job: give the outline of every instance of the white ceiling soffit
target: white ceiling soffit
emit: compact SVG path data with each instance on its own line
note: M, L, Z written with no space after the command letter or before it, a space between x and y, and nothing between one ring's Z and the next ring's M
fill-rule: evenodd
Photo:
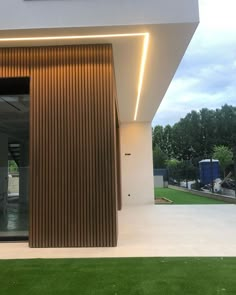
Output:
M196 21L192 23L131 26L80 28L39 29L4 31L0 31L0 47L19 46L58 45L71 44L88 44L109 43L113 45L113 49L117 89L119 118L120 122L132 122L136 120L138 122L151 122L166 92L178 66L193 35L198 24ZM131 36L140 33L149 33L149 41L140 97L138 97L138 91L140 79L140 72L143 59L143 52L145 36L141 35ZM49 37L44 40L31 40L30 37L43 37ZM12 40L8 38L19 38L24 37L30 39L22 40ZM74 36L79 38L75 38L63 39L62 36ZM53 36L60 38L49 39ZM135 110L137 110L137 115L135 119ZM81 36L87 36L88 38L81 38ZM95 36L91 38L88 36Z
M197 24L169 24L167 25L153 25L145 28L150 35L146 61L144 72L141 94L137 112L137 122L151 122L168 88L182 58L196 29ZM135 39L130 40L125 43L126 39L119 43L113 43L117 90L120 122L130 122L134 121L135 109L137 102L137 98L140 70L142 59L144 38L139 36L139 41Z

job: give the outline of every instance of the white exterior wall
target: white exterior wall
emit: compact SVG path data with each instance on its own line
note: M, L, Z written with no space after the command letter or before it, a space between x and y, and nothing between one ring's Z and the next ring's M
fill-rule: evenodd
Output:
M131 205L154 204L154 194L153 171L152 144L152 134L151 123L128 123L126 124L121 124L120 128L121 148L121 164L122 186L122 202L123 206ZM132 154L130 155L124 155L126 154Z
M120 25L156 24L159 23L191 22L198 19L198 0L138 0L85 0L37 1L9 0L0 0L0 30L13 29L44 28L77 27L109 26Z
M178 65L195 30L199 21L198 8L198 0L88 0L33 1L15 0L1 0L0 5L0 38L21 37L28 37L66 35L93 35L125 33L142 33L146 32L150 33L150 38L142 90L139 107L137 121L142 123L124 123L133 122L137 98L137 90L139 79L139 68L143 51L143 37L122 38L94 39L92 43L109 43L113 45L117 87L119 118L121 122L121 136L122 186L123 204L141 204L154 202L152 152L152 144L151 123L143 123L152 120L155 113L166 91ZM54 40L46 44L41 41L4 42L0 46L27 46L71 44L79 44L72 40L62 41ZM124 153L131 153L131 156L125 156ZM80 41L85 44L85 39Z
M155 187L163 188L164 186L164 181L163 176L154 176L154 187L157 188Z

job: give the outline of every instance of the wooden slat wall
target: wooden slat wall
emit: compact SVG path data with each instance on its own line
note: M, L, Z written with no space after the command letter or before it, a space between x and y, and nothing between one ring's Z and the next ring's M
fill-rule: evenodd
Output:
M117 177L116 132L113 59L111 45L86 45L82 46L48 47L18 48L0 48L0 77L30 77L30 233L29 242L31 247L102 247L116 246L117 242Z

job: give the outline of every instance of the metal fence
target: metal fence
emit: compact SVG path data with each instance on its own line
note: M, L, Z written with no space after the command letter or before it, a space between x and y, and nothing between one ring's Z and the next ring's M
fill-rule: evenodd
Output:
M169 184L189 189L210 192L218 194L225 195L231 197L236 197L235 174L235 169L234 164L228 166L224 173L219 166L219 170L217 173L216 161L210 159L206 159L201 162L201 161L194 165L192 161L183 161L182 164L177 167L167 169L168 181Z

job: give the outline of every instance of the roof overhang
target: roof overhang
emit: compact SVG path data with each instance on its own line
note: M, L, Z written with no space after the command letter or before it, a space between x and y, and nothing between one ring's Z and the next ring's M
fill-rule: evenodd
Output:
M0 30L0 47L36 46L51 45L82 44L88 44L109 43L113 45L113 49L117 91L117 97L119 117L120 122L151 122L165 94L179 64L194 33L198 24L198 18L195 18L192 22L173 22L157 24L131 25L102 26L88 27L42 28L11 30Z

